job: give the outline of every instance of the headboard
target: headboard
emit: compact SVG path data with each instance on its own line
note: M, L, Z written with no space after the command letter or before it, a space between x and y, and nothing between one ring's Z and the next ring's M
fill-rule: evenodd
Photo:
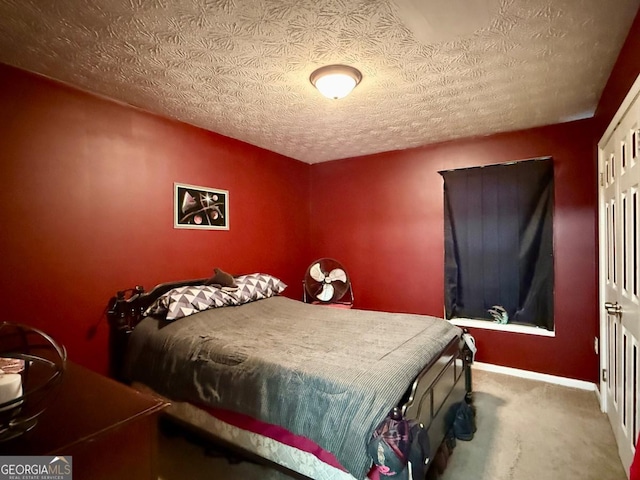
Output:
M209 278L202 278L163 283L156 286L147 293L142 286L138 285L130 289L119 291L109 301L107 308L107 318L110 330L109 341L109 368L111 376L122 381L126 380L123 373L124 359L126 353L129 335L143 318L143 313L160 296L174 288L184 286L203 285Z

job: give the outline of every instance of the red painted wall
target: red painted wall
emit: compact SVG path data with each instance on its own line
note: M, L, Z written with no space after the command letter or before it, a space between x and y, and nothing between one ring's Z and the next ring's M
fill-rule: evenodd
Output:
M289 285L287 295L301 298L301 279L307 265L309 165L222 136L112 103L8 67L0 65L0 209L3 227L0 239L0 265L3 300L1 319L25 323L44 329L67 347L70 359L106 373L107 366L107 326L102 314L108 299L118 290L140 284L148 288L163 281L208 276L216 265L233 273L264 271L278 276ZM230 231L198 231L173 229L173 181L230 190ZM97 334L89 339L90 328L101 321Z
M342 261L352 277L357 307L361 308L443 315L443 194L440 170L511 161L549 155L553 157L555 170L555 312L556 334L555 338L473 329L479 349L477 360L484 362L591 381L597 380L597 358L593 350L593 339L597 335L596 214L595 168L592 161L592 122L588 120L518 132L452 142L427 147L319 164L312 167L311 219L312 256L332 256Z

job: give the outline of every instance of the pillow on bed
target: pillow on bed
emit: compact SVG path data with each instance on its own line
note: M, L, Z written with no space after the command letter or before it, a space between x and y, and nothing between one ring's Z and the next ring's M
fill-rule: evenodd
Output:
M279 294L286 288L286 284L277 278L267 274L255 273L234 278L237 288L230 290L212 285L203 285L176 287L161 296L147 308L144 315L163 317L170 321L179 319L207 309L229 306L235 306L270 297Z
M269 274L257 273L235 277L235 281L238 287L237 295L240 302L245 303L274 296L282 292L288 286L279 279Z
M199 285L195 286L186 286L174 288L161 296L154 303L149 306L145 312L145 316L157 316L166 317L166 320L175 320L207 309L235 305L240 303L236 292L231 292L214 286Z
M219 285L222 287L233 288L237 287L236 283L232 275L218 268L214 268L214 276L205 282L205 285Z

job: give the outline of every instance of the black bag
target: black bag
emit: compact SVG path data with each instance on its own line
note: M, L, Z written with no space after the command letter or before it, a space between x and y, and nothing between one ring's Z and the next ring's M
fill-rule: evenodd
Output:
M403 480L424 478L426 471L426 466L430 459L430 451L429 438L426 430L416 421L403 418L399 415L391 414L382 422L374 432L368 446L368 451L378 470L381 479L392 479Z

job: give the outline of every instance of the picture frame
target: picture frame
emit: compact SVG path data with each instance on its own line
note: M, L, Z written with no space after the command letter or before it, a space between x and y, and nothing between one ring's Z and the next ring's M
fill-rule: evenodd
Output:
M179 183L174 183L174 228L185 229L216 230L229 230L229 190L224 190L192 185Z

